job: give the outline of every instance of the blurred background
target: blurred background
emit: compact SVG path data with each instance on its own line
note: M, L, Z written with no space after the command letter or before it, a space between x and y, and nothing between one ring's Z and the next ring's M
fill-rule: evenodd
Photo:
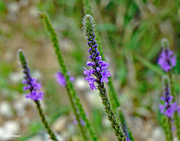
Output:
M42 20L38 16L38 12L43 12L47 13L58 35L60 45L66 65L72 76L75 77L74 85L90 120L97 134L101 141L114 141L116 140L98 95L98 91L92 91L89 87L88 83L84 80L83 69L88 58L86 42L82 28L82 19L84 15L82 0L0 0L0 140L3 141L15 140L20 141L48 141L48 137L43 126L33 101L25 98L21 82L23 78L22 70L18 61L17 54L19 47L25 51L28 62L32 75L38 79L42 84L45 95L42 103L45 114L53 129L58 135L61 141L81 141L82 139L79 133L65 88L58 85L54 76L60 69L57 62L50 38ZM164 133L160 125L160 114L158 108L159 100L163 90L161 80L164 73L157 64L158 56L161 50L161 38L168 38L172 50L174 50L178 58L177 65L174 69L176 93L180 93L180 24L180 0L90 0L92 10L96 23L96 29L100 34L102 38L102 44L108 63L110 63L110 70L112 74L113 83L118 93L118 97L127 120L136 141L165 141ZM22 135L18 138L3 138L5 134L10 135Z

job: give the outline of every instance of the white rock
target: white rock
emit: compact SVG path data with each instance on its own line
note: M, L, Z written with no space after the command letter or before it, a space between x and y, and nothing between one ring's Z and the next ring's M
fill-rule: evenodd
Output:
M178 138L176 137L175 136L174 141L178 141Z
M156 141L165 141L166 140L165 137L163 130L161 127L157 127L153 130L152 134L152 138Z
M31 105L34 103L30 100L25 98L24 95L22 96L17 98L17 100L15 100L15 102L13 104L14 107L18 115L18 116L22 116L26 113L26 109L25 109L27 105Z
M7 7L8 11L11 13L17 13L18 12L20 8L17 2L12 2L8 4Z
M13 116L10 105L9 104L9 103L4 101L4 103L3 101L0 105L0 115L2 115L9 118Z
M2 127L0 127L0 140L5 140L3 141L8 140L12 139L11 138L11 133L8 133L10 132L6 129Z
M84 80L84 77L77 77L75 80L75 87L76 87L80 90L84 90L89 88L88 82Z
M29 11L30 15L34 17L38 17L38 13L39 13L38 9L35 7L33 7L29 9Z
M22 81L23 75L23 73L19 73L13 72L14 73L10 73L9 78L12 82L17 83L21 81Z
M60 132L64 130L67 123L67 116L61 116L53 123L52 127L56 132Z
M86 100L87 98L89 102L90 100L89 104L90 102L91 106L101 108L103 111L104 108L101 102L101 99L99 95L98 91L89 91L88 93L87 91Z
M48 138L50 138L49 134L45 133L43 133L43 141L52 141L52 140ZM55 135L58 141L65 141L65 139L60 135L55 133Z
M33 71L32 76L38 80L40 80L42 77L41 73L39 72L41 71L35 70L37 71Z
M12 135L18 133L20 129L20 126L18 122L14 121L8 121L4 124L4 128Z
M28 141L43 141L41 135L36 135L32 137L27 140Z

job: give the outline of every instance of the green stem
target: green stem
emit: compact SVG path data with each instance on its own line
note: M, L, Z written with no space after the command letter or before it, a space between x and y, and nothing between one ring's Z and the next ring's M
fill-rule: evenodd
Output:
M173 141L172 129L171 124L171 119L166 117L167 116L162 115L161 118L162 125L165 133L166 139L166 141Z
M110 76L108 84L109 90L108 96L110 100L110 102L112 106L113 111L115 112L117 109L117 108L121 107L120 102L118 100L117 94L115 90L114 86L112 82L112 78ZM97 44L98 44L98 51L100 52L102 59L102 60L106 60L104 55L102 47L101 40L99 33L96 29L95 31ZM92 15L90 4L89 0L81 0L83 1L84 13L85 15L90 14ZM127 128L128 128L129 135L131 140L134 141L132 134L130 130L127 125L127 123L125 123ZM124 119L125 121L125 118L123 114L124 113L120 113L121 118L119 119ZM120 120L119 122L123 123L124 122Z
M177 110L176 110L174 114L174 119L176 127L178 140L180 141L180 123L179 116ZM171 94L173 97L173 102L176 102L176 94L174 90L174 85L173 81L172 72L171 71L169 72L168 73L170 81L170 86Z
M173 141L173 136L172 131L171 120L172 119L168 118L169 131L169 141Z
M80 116L85 123L85 126L89 132L91 136L91 138L95 141L97 141L97 138L86 116L86 115L85 111L84 111L80 102L76 95L76 92L71 81L69 80L69 76L67 75L67 71L62 55L61 50L60 50L58 41L56 33L53 28L46 14L40 14L41 18L43 18L45 23L46 27L48 30L51 36L51 38L55 51L56 54L58 59L58 62L62 70L62 72L66 80L67 84L66 89L67 89L70 100L71 102L72 100L72 106L78 107L77 108L77 110L74 110L75 114L75 115L79 115L76 117L78 122L80 121ZM82 132L81 130L82 135L85 137L85 132ZM81 125L81 126L83 125L79 124L77 125ZM77 111L78 109L78 113Z
M87 141L88 140L85 129L83 127L81 123L80 115L78 114L78 110L72 97L68 88L67 89L67 85L66 87L68 94L68 96L70 100L71 106L72 104L73 111L75 115L77 121L80 131L82 134L84 140Z
M126 141L126 137L122 131L121 127L120 126L116 120L114 113L112 109L109 101L107 95L106 90L104 86L104 83L102 83L99 81L101 80L97 81L99 93L100 93L100 96L102 100L102 104L104 105L105 111L107 113L109 121L111 122L111 125L114 130L114 132L117 137L118 141Z
M43 113L43 110L42 109L39 101L34 101L38 110L40 116L43 124L46 129L52 140L57 141L58 141L55 135L52 130L51 130L45 117Z

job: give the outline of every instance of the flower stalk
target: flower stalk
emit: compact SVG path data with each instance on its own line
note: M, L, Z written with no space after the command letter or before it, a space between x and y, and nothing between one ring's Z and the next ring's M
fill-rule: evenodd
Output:
M114 87L112 80L111 76L110 78L109 76L109 82L107 83L109 88L108 95L110 102L112 106L113 111L116 112L116 110L120 107L121 107L120 103L118 99L117 94ZM97 44L98 46L98 51L100 52L102 59L102 60L106 60L105 59L104 53L102 48L101 39L99 34L97 30L93 31L95 32ZM128 127L127 123L125 122L123 121L125 121L125 117L123 113L121 112L120 111L118 115L115 115L118 119L120 123L125 124L128 130L131 141L134 141L131 131ZM92 15L91 7L90 5L90 1L88 0L81 0L83 1L84 13L85 15L89 14ZM122 119L124 120L121 120Z
M86 128L90 134L90 136L93 141L97 141L98 140L93 130L89 121L86 116L86 114L81 104L79 99L76 95L76 92L71 81L70 80L69 75L67 75L68 72L65 65L62 55L59 45L57 37L57 35L51 24L49 19L48 18L46 14L41 13L40 16L44 21L46 27L50 34L54 49L58 59L58 62L62 70L62 73L65 78L67 84L66 87L71 104L73 108L74 114L75 112L76 119L80 128L80 129L85 141L87 140L86 133L85 135L86 131L84 129ZM85 126L84 128L81 124L81 119L85 122Z
M58 141L54 133L50 127L46 119L40 104L39 100L43 100L43 97L44 93L40 90L41 86L39 82L38 84L36 81L36 79L32 78L30 73L30 69L28 67L26 59L24 54L22 50L19 50L18 52L20 61L23 69L25 70L23 71L25 75L24 77L25 79L26 80L22 82L27 85L26 87L25 85L24 90L28 90L31 92L28 94L26 94L26 98L28 98L32 99L35 103L40 116L43 124L45 128L50 136L52 140L57 141Z
M179 140L180 141L180 119L178 114L178 110L176 110L174 114L174 120L176 128L177 134L177 136ZM174 98L173 101L176 102L176 93L174 91L174 87L172 74L171 70L169 73L168 71L168 75L170 80L170 87L171 93ZM177 109L177 106L176 107Z
M163 48L162 53L161 53L159 58L158 63L164 71L168 74L169 78L170 88L169 87L172 97L173 97L172 102L176 103L176 94L174 90L174 86L173 82L172 71L173 67L176 66L176 55L174 55L174 52L169 49L169 43L167 39L162 39L161 43ZM179 120L177 104L175 106L175 110L173 114L177 132L178 139L180 140L180 120Z
M172 141L173 139L172 130L171 121L174 115L174 113L176 109L176 103L171 103L173 102L173 98L174 98L171 94L170 87L169 78L165 76L163 79L164 87L164 92L163 97L161 97L162 102L163 100L163 104L160 104L159 107L162 114L164 114L161 118L163 127L165 132L166 138L167 141Z
M101 97L102 103L104 106L105 112L107 113L109 121L111 122L111 125L114 130L115 135L116 135L118 140L121 141L126 141L126 137L123 132L120 126L117 121L114 113L111 107L111 105L108 98L106 89L104 85L104 82L108 83L106 82L110 81L108 79L109 76L110 78L111 74L107 68L108 68L109 64L104 61L102 61L102 56L101 58L100 53L98 50L97 42L95 37L94 26L94 21L92 16L88 14L84 17L83 21L85 34L86 34L87 38L86 38L88 42L87 43L90 48L89 47L88 51L90 55L89 57L90 61L89 61L85 64L92 67L92 69L88 70L85 68L84 74L87 75L85 79L86 80L87 80L89 84L91 89L93 90L98 88L100 97ZM97 87L96 87L94 83L97 83ZM95 75L95 79L94 77Z

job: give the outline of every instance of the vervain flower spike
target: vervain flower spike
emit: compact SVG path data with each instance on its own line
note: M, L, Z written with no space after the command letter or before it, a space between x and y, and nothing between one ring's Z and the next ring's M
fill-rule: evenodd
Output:
M36 82L36 79L31 77L30 70L28 67L26 59L23 51L20 49L18 52L19 58L23 69L24 69L23 73L25 74L24 79L25 77L25 81L21 82L27 85L22 89L27 90L31 91L30 92L29 94L26 94L26 98L28 98L32 99L35 103L41 118L43 124L46 129L52 140L57 141L58 141L55 135L49 126L49 125L43 113L39 100L43 100L43 95L45 94L41 91L40 87L41 89L41 84Z
M67 84L66 87L71 104L76 117L77 122L84 139L86 141L87 139L85 128L89 131L91 138L93 141L97 141L98 140L93 130L89 121L86 116L86 114L81 104L79 99L76 95L76 92L70 79L69 75L67 75L68 72L65 65L64 60L62 56L57 37L57 35L51 24L49 19L48 18L46 14L41 13L40 16L43 19L47 29L49 32L51 36L51 38L55 52L57 56L58 62L62 70L62 73L65 79ZM81 119L85 122L85 126L82 126L81 123Z
M168 76L164 76L163 79L164 92L162 98L161 96L162 104L159 104L160 111L163 115L164 114L161 118L162 122L162 126L163 126L165 132L166 138L167 141L172 141L173 139L172 129L171 122L172 119L176 110L176 102L172 103L173 97L171 94L170 87L169 79Z
M175 57L174 52L169 49L169 44L168 40L164 38L161 42L163 49L158 61L158 63L165 72L167 72L168 76L169 76L170 90L171 94L173 97L172 102L175 103L176 101L176 94L174 90L173 78L172 71L173 67L176 66L176 55ZM180 121L179 119L177 106L176 105L176 110L174 114L174 119L176 127L178 139L180 140Z
M104 105L106 113L108 114L108 118L111 123L111 125L114 130L115 135L116 135L118 140L121 141L126 141L126 137L122 131L122 130L116 119L107 96L106 87L105 89L104 82L108 83L106 82L110 81L108 79L109 76L110 78L111 74L108 70L108 68L109 64L102 60L102 59L98 50L97 43L95 38L94 27L94 21L92 16L90 15L86 15L83 20L84 28L85 33L87 37L87 44L90 48L89 47L88 51L90 55L89 57L90 61L89 61L85 64L92 67L92 69L88 70L85 67L84 74L88 76L86 76L85 80L87 80L89 84L91 89L93 90L98 88L100 95L100 96L102 100L102 104ZM97 87L96 87L94 83L97 83Z
M176 57L173 52L174 51L172 51L168 48L163 47L162 52L160 55L158 62L158 63L165 72L169 72L171 69L172 71L172 69L176 64Z
M64 88L67 84L66 80L61 72L58 72L55 76L57 80L57 81L61 87L62 85ZM74 81L74 77L71 76L70 79L71 83L72 82Z
M173 96L171 94L169 80L168 76L164 76L163 80L164 84L164 92L162 97L161 98L161 99L163 103L164 104L159 104L159 106L161 113L168 117L168 118L172 118L173 117L176 110L176 102L172 102L173 100Z
M110 77L107 79L109 80L108 85L109 89L108 94L109 99L112 106L113 111L116 112L117 109L121 107L120 103L118 99L117 94L114 87L112 82L112 78ZM118 118L119 121L120 119L120 123L125 124L128 130L130 139L133 141L134 141L131 131L128 127L127 123L125 122L123 121L125 121L125 117L123 113L120 111L118 115L114 115ZM96 39L98 47L98 51L100 52L102 59L102 60L106 60L105 59L102 47L101 40L101 39L97 30L95 30ZM88 0L82 0L83 2L84 13L85 15L89 14L92 15L91 7L90 5L90 1ZM118 116L120 117L117 117Z

